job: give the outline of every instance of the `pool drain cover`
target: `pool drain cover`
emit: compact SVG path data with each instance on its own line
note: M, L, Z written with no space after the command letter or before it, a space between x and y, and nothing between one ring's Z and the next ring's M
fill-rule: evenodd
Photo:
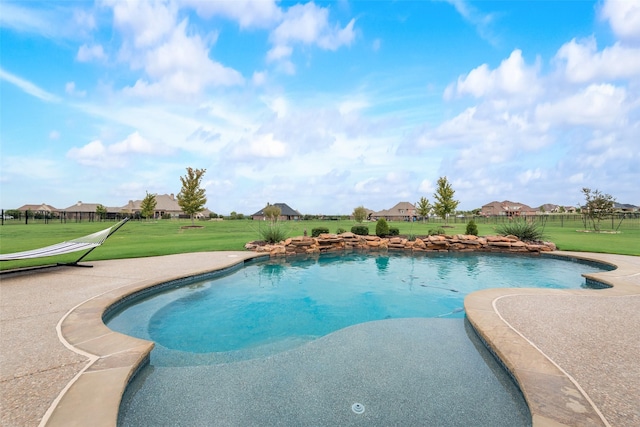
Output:
M365 406L359 403L354 403L351 408L352 408L352 411L357 414L362 414L365 410Z

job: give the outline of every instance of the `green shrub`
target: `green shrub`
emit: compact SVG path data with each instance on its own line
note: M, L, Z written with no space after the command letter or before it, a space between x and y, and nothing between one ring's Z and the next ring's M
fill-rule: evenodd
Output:
M417 238L416 234L409 234L407 237L408 241L415 241Z
M351 232L357 235L361 235L365 236L369 234L369 230L367 226L361 225L356 225L351 228Z
M472 235L477 236L478 234L478 229L476 224L474 220L472 218L467 224L465 233L468 235Z
M325 234L329 233L329 229L326 227L317 227L312 229L312 237L317 237L321 234Z
M503 236L512 235L517 237L523 241L542 241L545 237L542 226L533 221L521 220L513 220L499 225L496 229L497 234Z
M439 228L435 229L431 229L428 231L428 235L443 235L445 234L445 230L442 228Z
M389 227L387 222L385 218L381 218L377 220L376 227L376 235L379 237L383 237L388 235L389 233Z
M346 232L347 230L341 227L337 229L336 234L341 234Z
M389 227L389 235L392 236L398 236L400 232L399 233L399 228L395 227Z
M273 244L273 243L277 243L286 239L287 237L287 232L276 223L272 225L261 229L259 231L263 241Z

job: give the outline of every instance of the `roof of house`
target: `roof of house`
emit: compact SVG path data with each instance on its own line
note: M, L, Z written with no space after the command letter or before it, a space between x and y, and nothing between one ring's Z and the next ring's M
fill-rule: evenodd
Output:
M162 195L155 195L156 204L155 211L176 212L182 212L182 209L178 203L177 199L175 198L174 194L164 194ZM137 211L141 210L142 200L130 200L128 204L123 207L122 209L130 211Z
M91 212L95 213L97 208L101 204L97 203L85 203L78 201L77 203L62 210L68 212ZM119 211L119 208L110 208L104 207L109 211L114 210Z
M402 216L411 214L416 212L409 212L411 211L415 211L415 207L412 203L408 202L400 202L391 208L387 210L382 210L374 213L375 216Z
M29 211L27 210L36 211L50 211L52 212L60 210L50 205L43 203L38 205L36 204L26 204L16 210L25 211Z
M552 204L549 203L541 205L539 209L541 209L545 211L546 212L550 212L558 208L559 206L555 204Z
M614 204L614 208L617 209L637 209L640 207L630 204L624 204L615 202Z
M285 203L274 203L273 206L279 207L281 211L281 215L286 216L302 216L302 214L296 210L291 208ZM264 209L271 205L270 204L266 204L268 205L266 206L257 212L252 215L253 216L264 216Z
M537 210L525 204L518 202L514 202L506 200L501 202L497 201L494 201L484 205L482 207L483 210L490 207L495 209L499 209L505 211L535 211Z

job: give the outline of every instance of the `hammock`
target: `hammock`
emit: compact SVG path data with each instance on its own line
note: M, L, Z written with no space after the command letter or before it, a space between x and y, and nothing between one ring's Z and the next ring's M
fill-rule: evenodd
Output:
M0 261L7 261L27 259L46 257L71 253L86 250L87 252L82 255L79 259L71 263L58 264L63 265L92 267L88 265L77 264L93 250L104 243L105 240L114 233L130 219L126 218L112 226L106 229L86 236L45 247L16 253L0 254Z

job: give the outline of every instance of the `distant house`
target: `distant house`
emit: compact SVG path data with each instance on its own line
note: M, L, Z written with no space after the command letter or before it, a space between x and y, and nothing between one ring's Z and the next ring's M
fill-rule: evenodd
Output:
M201 211L195 214L194 217L197 219L202 219L209 218L213 212L212 212L207 208L206 208Z
M415 207L412 203L408 202L399 202L393 207L387 210L382 210L371 214L370 219L376 220L382 218L391 221L410 221L416 219L416 211Z
M26 214L29 210L35 215L41 215L45 216L50 217L56 216L60 211L60 210L48 204L43 203L38 205L36 204L26 204L16 210L24 212Z
M571 206L565 206L553 204L543 204L545 205L541 205L538 209L538 211L546 213L575 213L576 209L575 207Z
M481 214L485 216L505 216L510 217L531 216L537 214L537 210L525 204L517 202L513 202L505 200L501 202L495 201L482 206L481 210Z
M96 212L97 207L102 204L96 203L83 203L82 201L78 201L77 203L62 210L61 213L67 220L73 220L80 221L85 220L92 221L99 219ZM121 208L117 207L108 207L103 205L107 212L107 219L113 219L118 217L123 213Z
M559 211L560 206L559 206L555 204L542 204L538 209L538 211L546 213L555 213Z
M296 210L291 208L285 203L276 203L272 205L279 208L280 208L281 212L279 220L298 220L302 218L302 214ZM271 205L267 204L264 208L251 215L253 220L265 220L264 210Z
M170 215L173 218L178 218L185 215L173 193L171 194L155 195L156 205L154 214L154 218L161 218L166 215ZM140 214L141 212L141 208L142 200L130 200L127 205L123 206L121 209L126 212L133 215Z
M623 212L638 212L640 211L640 207L633 205L629 204L625 204L617 203L618 202L614 203L614 208L616 211Z

